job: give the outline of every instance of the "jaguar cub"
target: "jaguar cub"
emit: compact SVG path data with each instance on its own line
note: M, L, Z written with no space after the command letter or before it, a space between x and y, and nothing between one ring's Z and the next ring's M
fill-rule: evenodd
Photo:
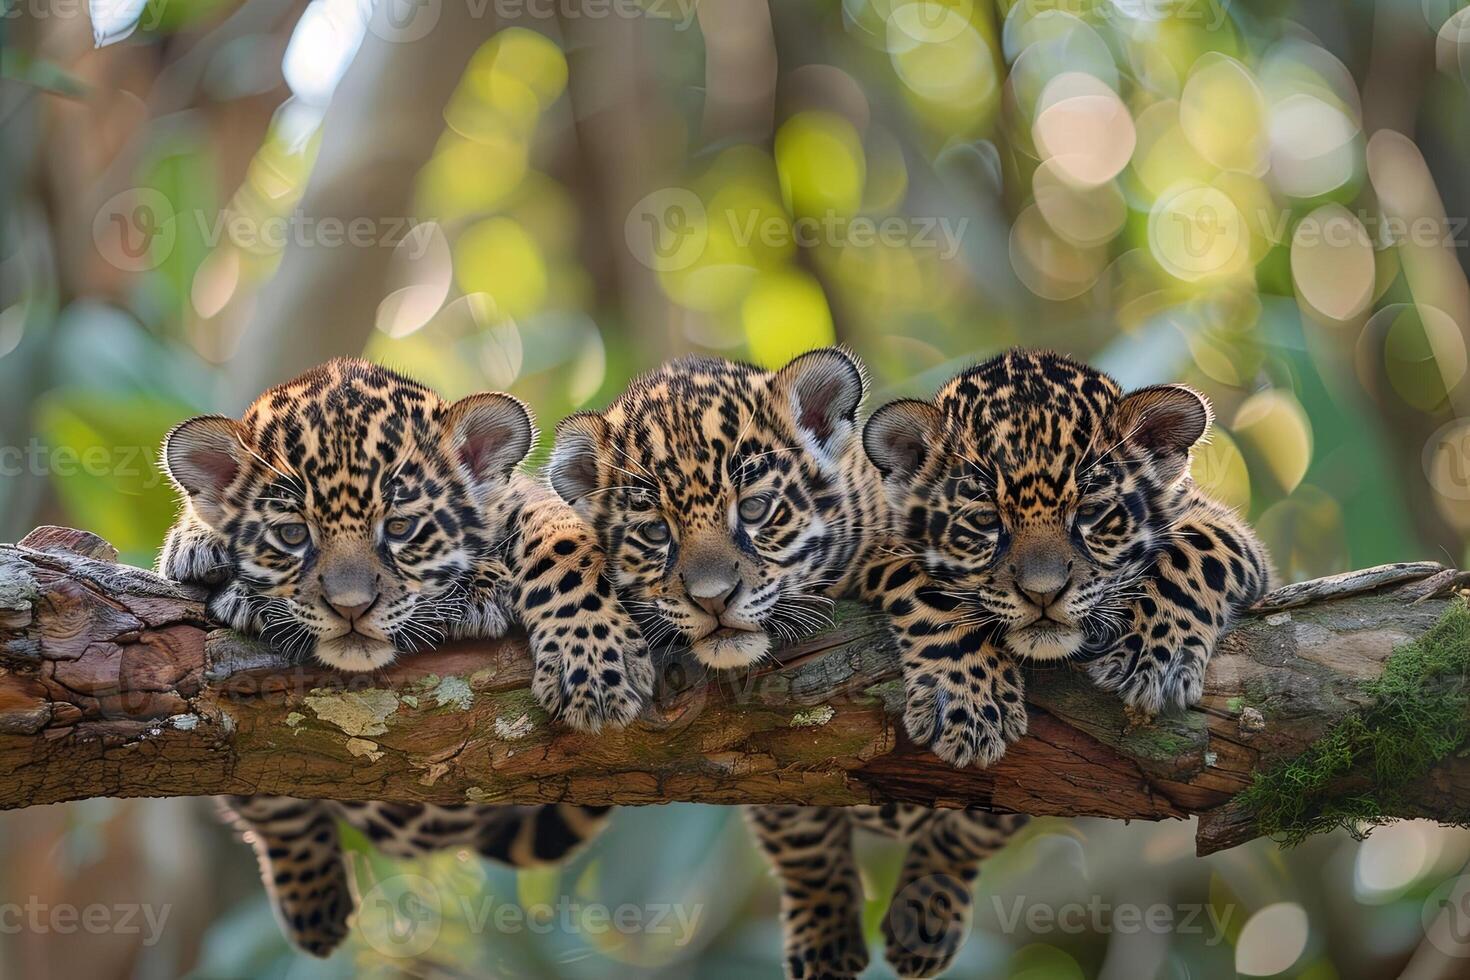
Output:
M906 546L980 618L996 624L1011 652L1027 660L1083 662L1096 684L1120 694L1132 715L1142 718L1199 701L1208 658L1234 615L1263 596L1270 576L1265 547L1237 513L1210 498L1187 477L1190 451L1211 425L1211 408L1201 395L1182 385L1158 385L1126 394L1114 380L1090 367L1055 353L1014 350L966 371L942 387L932 402L899 400L876 411L864 430L864 446L883 477Z
M345 673L377 670L414 651L447 639L500 636L513 621L525 626L534 658L534 692L549 712L584 730L631 721L652 690L653 672L641 634L613 595L594 534L558 497L516 469L535 441L535 424L524 405L509 395L485 392L448 404L428 388L363 360L336 360L262 394L238 421L220 416L194 417L170 431L163 450L165 469L183 496L182 513L167 537L159 563L162 575L208 586L211 618ZM306 951L326 956L342 938L352 906L334 820L341 818L358 827L390 855L408 856L433 848L468 846L489 857L520 865L558 861L602 827L607 807L506 807L344 803L257 796L225 800L231 815L249 834L288 936Z
M611 562L615 588L652 643L688 645L697 659L713 668L745 668L769 657L775 640L792 640L829 622L834 599L852 595L886 611L900 648L908 698L906 726L915 738L955 765L994 762L1027 727L1020 676L1002 649L990 643L970 612L929 582L918 562L895 552L878 473L864 455L856 429L866 381L861 366L843 350L827 349L804 354L776 373L711 357L681 359L639 379L604 412L576 414L560 423L548 471L552 485L597 531ZM854 976L869 957L861 928L861 888L849 841L852 827L866 827L913 841L887 922L889 958L904 976L929 976L950 962L970 915L970 887L981 860L1026 819L975 811L934 811L910 805L879 808L755 807L750 814L752 827L781 880L786 972L793 977ZM927 939L918 935L916 909L922 909Z

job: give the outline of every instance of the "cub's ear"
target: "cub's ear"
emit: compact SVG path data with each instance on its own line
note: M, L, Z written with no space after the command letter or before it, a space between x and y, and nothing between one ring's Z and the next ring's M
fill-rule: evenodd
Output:
M776 388L788 393L794 423L801 438L818 458L832 463L856 430L858 410L866 393L866 373L860 362L849 351L833 347L812 351L797 357L775 374Z
M446 423L455 457L477 486L507 477L529 452L538 437L533 416L527 406L517 398L503 393L480 393L467 396L449 406Z
M557 425L555 440L547 470L549 480L554 491L570 504L574 504L599 488L599 461L602 455L606 434L606 422L602 416L592 412L578 412L564 419Z
M863 442L866 453L885 479L912 480L927 461L942 429L942 417L938 408L931 403L912 399L903 399L883 405L868 421L864 429Z
M1131 393L1122 398L1114 410L1114 426L1118 436L1154 454L1181 475L1190 448L1202 438L1212 421L1212 410L1203 395L1184 385L1170 384L1147 387Z
M201 519L212 526L218 521L225 492L238 475L247 452L244 441L244 427L234 419L216 415L194 417L175 426L165 437L162 453L163 465L172 482L187 495Z

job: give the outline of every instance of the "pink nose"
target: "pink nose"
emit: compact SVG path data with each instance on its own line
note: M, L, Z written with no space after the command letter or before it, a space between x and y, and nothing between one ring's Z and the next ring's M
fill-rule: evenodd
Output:
M327 599L330 606L343 618L352 623L363 616L374 607L378 599L378 595L374 594L365 601L352 602L345 601L345 597L336 599L332 598Z

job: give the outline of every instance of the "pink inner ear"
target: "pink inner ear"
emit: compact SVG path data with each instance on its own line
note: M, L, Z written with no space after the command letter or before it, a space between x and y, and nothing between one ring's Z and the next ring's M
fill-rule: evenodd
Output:
M821 442L825 443L831 435L828 413L810 402L804 400L800 423L803 428L810 432Z
M239 464L229 453L216 450L199 450L190 454L190 461L215 489L222 490L230 484L239 472Z
M507 432L502 428L476 430L466 435L458 451L458 458L462 465L478 480L485 480L493 463L494 455L493 450L507 439Z

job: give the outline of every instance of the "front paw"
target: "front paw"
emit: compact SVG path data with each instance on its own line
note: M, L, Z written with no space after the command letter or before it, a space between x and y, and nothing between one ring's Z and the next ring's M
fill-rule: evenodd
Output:
M942 683L926 684L922 678L910 687L905 715L905 725L911 737L951 765L962 768L975 764L988 768L1003 756L1009 742L1019 739L1027 731L1027 717L1023 700L1011 704L991 698L990 694L954 688Z
M632 643L623 651L614 647L586 649L578 645L569 650L548 648L538 653L532 689L537 700L550 715L578 731L596 732L603 728L622 728L636 719L650 699L653 691L654 673L647 651L638 643Z
M1206 659L1189 646L1172 652L1163 646L1135 654L1125 648L1106 655L1088 664L1086 670L1093 682L1101 689L1116 692L1123 701L1132 723L1145 722L1166 711L1184 709L1198 703L1203 696Z
M508 632L511 626L511 617L497 595L474 592L466 601L458 618L450 623L446 632L448 639L465 639L500 638Z

